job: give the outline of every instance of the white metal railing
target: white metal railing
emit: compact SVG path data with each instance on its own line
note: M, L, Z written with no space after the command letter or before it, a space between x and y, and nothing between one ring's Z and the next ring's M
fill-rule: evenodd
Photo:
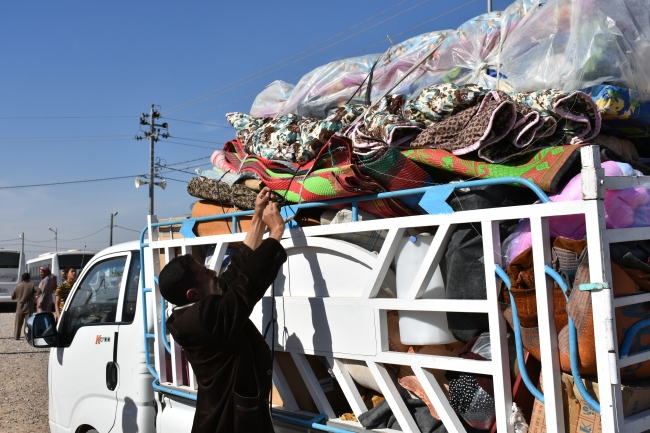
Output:
M610 243L650 239L649 228L605 229L604 188L619 189L648 184L649 178L604 178L596 145L581 148L584 200L458 212L450 214L426 215L292 229L286 232L282 242L290 258L318 251L347 257L349 265L339 271L363 280L360 286L335 288L336 296L324 296L313 291L314 283L296 280L286 264L277 281L274 313L270 311L269 290L251 318L262 331L273 313L277 319L275 350L289 353L318 410L331 418L336 416L305 355L321 355L326 357L349 405L357 416L367 410L343 360L356 360L365 362L404 431L419 431L386 369L385 364L410 365L448 431L464 431L456 413L452 409L441 387L429 369L461 371L493 376L498 431L513 431L508 422L512 400L506 324L497 301L502 281L495 275L495 265L502 265L499 221L530 218L537 299L538 320L547 431L564 432L561 376L557 335L553 318L553 281L545 274L545 266L552 261L548 217L562 215L584 215L586 222L591 283L610 283L592 292L597 361L602 427L603 432L641 432L650 420L650 410L624 419L619 370L622 366L650 359L650 351L619 360L614 307L650 301L650 293L617 299L613 297L609 249ZM488 313L493 360L479 361L432 355L389 352L386 315L388 310L398 310ZM189 382L183 383L180 347L170 339L170 361L166 358L163 316L160 293L154 281L163 265L174 256L178 247L184 255L200 245L216 245L209 266L218 271L229 243L244 241L245 233L159 241L157 220L153 216L148 225L149 237L146 269L153 269L145 275L145 287L153 287L154 347L155 370L159 376L159 388L195 396L197 383L189 365ZM456 226L465 222L480 226L483 245L487 300L432 300L420 298L443 255L450 236ZM437 227L437 232L405 299L376 298L406 228ZM376 255L354 245L327 238L332 235L387 229L388 234L380 251ZM273 380L287 411L298 411L299 406L276 359ZM171 362L171 378L167 374L167 362ZM324 326L328 335L319 339Z

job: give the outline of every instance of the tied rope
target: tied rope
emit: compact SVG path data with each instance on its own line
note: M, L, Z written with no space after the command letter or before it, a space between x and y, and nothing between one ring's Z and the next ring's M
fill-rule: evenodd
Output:
M271 309L271 318L267 324L263 336L265 340L268 332L272 324L273 324L274 331L271 335L271 363L270 368L268 372L272 379L274 364L274 355L275 351L274 347L275 341L275 324L277 320L275 316L275 280L272 284L271 289L272 304ZM269 398L269 411L272 416L272 403L273 393L271 387L271 394Z

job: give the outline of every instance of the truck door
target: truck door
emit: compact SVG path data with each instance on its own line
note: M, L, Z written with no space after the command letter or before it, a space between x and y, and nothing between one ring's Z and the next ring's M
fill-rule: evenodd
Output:
M123 276L130 252L112 254L94 264L83 273L67 304L58 327L60 343L56 350L56 359L50 362L51 372L50 393L52 400L50 418L54 423L57 431L73 432L81 425L90 425L101 433L109 432L114 424L117 406L116 389L119 376L116 363L118 330L117 314L120 295L127 280Z

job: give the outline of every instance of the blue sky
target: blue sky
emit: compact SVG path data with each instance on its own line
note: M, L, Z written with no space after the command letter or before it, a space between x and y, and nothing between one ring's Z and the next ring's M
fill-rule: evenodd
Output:
M345 57L379 43L364 54L383 52L390 46L386 36L395 35L462 5L465 1L379 0L313 2L315 1L251 1L128 2L124 1L6 2L0 15L0 146L1 152L0 187L40 184L125 176L129 178L103 182L0 190L0 248L18 248L18 235L25 231L27 259L54 249L53 235L47 227L59 229L59 249L77 248L98 251L108 246L109 213L119 211L114 224L130 229L142 229L149 209L147 188L134 188L134 175L148 172L149 158L148 142L131 139L139 129L138 115L157 102L174 138L157 143L156 155L169 164L200 158L206 159L174 167L192 171L199 164L207 163L212 150L235 135L232 129L172 121L168 118L227 126L224 114L233 111L249 111L255 95L276 78L294 83L304 74L317 66ZM160 218L187 214L194 199L186 193L186 184L171 179L189 181L190 173L169 172L167 190L155 189L155 212ZM395 38L395 43L432 30L454 29L465 21L486 11L487 0L478 0L454 12ZM266 68L389 9L393 9L296 58L312 55L278 71L279 65L226 92L221 88ZM136 233L118 227L114 231L114 243L135 239ZM493 10L502 10L511 2L494 0ZM178 107L205 94L204 100ZM350 38L320 52L314 52L344 39ZM172 113L174 107L186 108Z

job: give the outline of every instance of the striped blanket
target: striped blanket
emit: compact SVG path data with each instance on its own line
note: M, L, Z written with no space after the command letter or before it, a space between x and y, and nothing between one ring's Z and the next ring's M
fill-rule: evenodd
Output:
M558 192L570 178L579 171L579 164L575 164L579 159L579 146L573 145L565 145L546 148L533 153L526 154L503 163L489 163L474 156L467 155L457 156L448 151L441 149L420 149L404 150L402 154L429 172L433 177L440 178L445 172L468 178L476 178L481 179L507 177L513 176L529 179L545 191L553 193Z
M334 136L322 147L315 159L301 165L285 161L270 160L254 155L247 154L240 140L231 140L224 145L224 153L229 167L234 173L243 172L253 172L277 194L289 203L312 202L370 194L386 191L380 184L372 178L363 174L353 160L350 141L345 138ZM361 202L360 207L369 212L382 217L394 217L411 215L414 213L408 207L398 200L388 199Z

